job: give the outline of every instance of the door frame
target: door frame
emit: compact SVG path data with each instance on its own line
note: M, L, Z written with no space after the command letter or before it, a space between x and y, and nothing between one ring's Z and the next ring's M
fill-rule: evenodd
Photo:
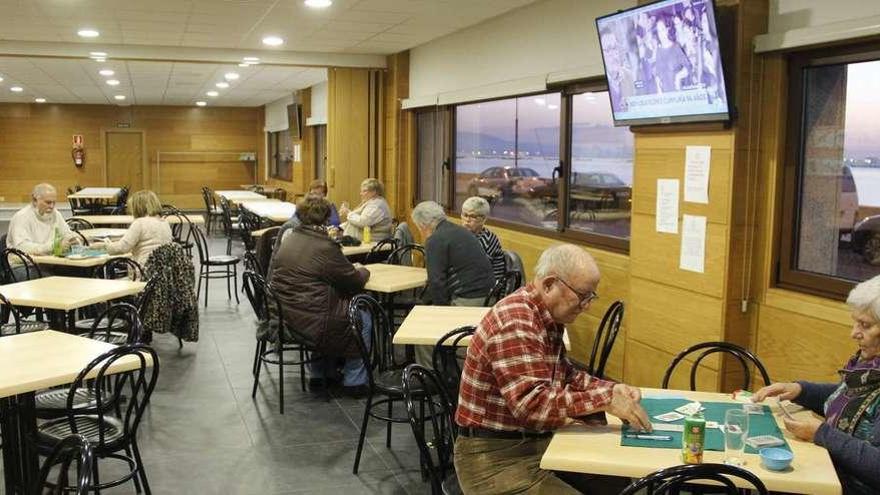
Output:
M141 163L142 183L143 189L151 189L151 178L148 163L148 155L146 145L146 131L142 129L130 128L102 128L101 135L103 147L103 181L105 187L112 187L108 182L108 161L107 154L109 151L109 141L107 135L109 133L139 133L141 137L142 157Z

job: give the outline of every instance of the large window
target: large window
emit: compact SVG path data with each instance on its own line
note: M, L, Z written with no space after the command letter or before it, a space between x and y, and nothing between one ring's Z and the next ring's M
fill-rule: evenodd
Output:
M311 127L314 131L314 151L315 179L318 179L326 181L326 163L327 159L326 154L326 134L327 124L322 125L318 125Z
M785 215L781 239L779 284L828 295L844 296L854 284L880 273L880 138L880 124L874 110L880 106L880 52L855 51L842 55L839 50L827 56L820 52L797 56L791 60L790 106L798 124L789 131L789 149L785 177Z
M269 173L270 177L288 181L292 180L293 145L289 130L268 133L269 163Z
M551 234L620 251L627 251L630 234L631 197L633 169L633 137L628 127L614 127L607 90L596 85L583 85L554 92L457 105L449 113L453 118L447 124L444 110L420 111L417 116L420 199L436 199L457 211L468 196L482 196L492 204L491 221L508 227ZM452 175L447 179L444 158L449 150L455 151L451 161ZM451 129L452 146L436 136L443 135L442 129Z

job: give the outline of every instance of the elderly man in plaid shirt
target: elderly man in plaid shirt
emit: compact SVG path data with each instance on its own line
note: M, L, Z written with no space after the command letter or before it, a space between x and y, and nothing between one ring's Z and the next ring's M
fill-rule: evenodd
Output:
M639 402L641 396L638 388L593 377L572 367L565 356L563 338L564 325L572 323L595 299L600 276L598 267L592 257L580 247L568 244L551 247L543 252L537 264L534 281L496 304L480 323L469 345L461 382L459 401L455 419L460 428L455 447L455 465L460 484L465 494L540 493L579 493L551 472L540 469L540 460L549 443L553 430L598 412L607 412L646 430L651 428L650 420Z

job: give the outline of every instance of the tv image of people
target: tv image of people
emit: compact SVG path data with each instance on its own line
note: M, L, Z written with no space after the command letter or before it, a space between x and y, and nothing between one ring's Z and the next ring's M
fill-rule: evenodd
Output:
M723 76L713 4L710 0L669 0L597 19L597 24L615 120L621 121L695 115L715 116L728 114L728 105Z

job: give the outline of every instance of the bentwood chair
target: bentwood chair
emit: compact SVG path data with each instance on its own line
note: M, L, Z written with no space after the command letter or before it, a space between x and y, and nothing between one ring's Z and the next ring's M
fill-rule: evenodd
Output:
M144 281L145 277L143 269L140 264L132 259L119 257L121 258L112 258L103 264L95 268L92 273L93 278L112 280ZM103 312L116 302L101 302L81 310L81 316L87 316L74 322L75 333L84 334L93 330L95 324L100 325L98 329L124 333L127 327L122 319L109 319L97 322L95 316ZM126 298L133 303L135 298ZM111 327L104 327L111 324Z
M66 220L66 222L72 231L78 232L85 229L93 229L94 227L92 223L82 218L71 217Z
M5 336L44 330L49 327L48 323L40 321L35 321L24 319L17 308L0 292L0 303L2 303L2 307L0 307L0 337ZM8 322L11 316L13 322Z
M432 358L432 365L442 382L447 393L455 405L457 402L464 361L466 354L466 347L462 344L463 340L471 337L476 330L476 326L464 326L449 332L438 340L434 347Z
M395 251L397 248L397 241L392 238L387 238L377 242L366 256L364 260L364 264L381 263L386 261L391 252Z
M227 243L226 254L229 255L231 254L232 243L234 238L239 235L241 229L240 218L237 216L233 216L232 207L226 198L221 197L220 203L222 214L221 218L225 236L227 239Z
M120 464L128 466L127 473L109 482L100 483L98 466L100 462L95 463L92 470L94 491L104 490L133 481L136 493L144 492L149 495L151 492L138 445L137 433L144 412L148 404L159 374L160 362L154 349L141 344L116 347L100 356L84 367L68 389L67 406L62 417L47 420L38 425L35 445L38 452L43 455L48 455L70 434L80 434L91 442L96 460L113 459L117 468ZM107 373L108 369L121 360L131 361L135 368L119 375ZM83 407L74 406L86 388L95 401Z
M193 235L194 225L189 218L178 210L174 210L167 213L163 213L163 218L174 217L177 221L170 225L173 240L183 249L190 258L192 258L192 250L194 246Z
M499 301L511 293L522 285L522 274L517 271L507 271L501 278L497 279L494 285L486 297L483 304L484 307L489 307L493 306Z
M222 221L223 211L217 206L214 192L209 187L205 186L202 189L203 201L205 205L206 221L206 226L207 234L210 236L212 226L215 222Z
M410 364L404 369L402 377L403 393L408 419L420 452L422 466L428 471L432 495L458 495L462 493L454 470L453 457L454 443L457 436L457 426L453 419L455 407L444 387L443 379L436 372L416 364ZM434 394L426 398L424 390L431 390ZM418 412L416 408L417 401L419 405ZM426 416L425 411L426 404L428 410Z
M41 467L38 479L34 487L33 494L42 494L49 493L53 494L71 493L77 495L87 495L92 489L92 478L95 460L91 442L85 436L78 434L73 434L62 439L51 452ZM72 463L74 465L76 474L72 485L69 478ZM54 467L56 474L54 482L48 480Z
M228 296L231 299L234 293L237 305L239 301L237 285L237 267L241 260L239 257L230 255L210 255L205 234L198 228L193 228L192 231L197 250L199 257L199 272L197 290L197 300L201 292L202 280L205 280L205 305L207 308L208 300L208 292L209 284L211 279L226 279ZM230 279L234 288L230 290Z
M750 490L758 495L765 495L769 493L766 487L758 477L749 471L735 466L723 464L706 463L702 464L679 465L660 470L634 481L623 490L619 495L633 495L637 493L651 495L677 495L682 492L690 492L694 487L695 482L704 481L712 482L713 493L723 493L729 495L738 495L743 492L735 485L733 480L737 478L751 485Z
M612 303L606 311L597 330L594 340L589 362L587 370L589 374L598 378L604 378L604 371L620 329L624 314L624 303L618 300Z
M733 343L723 342L704 342L687 348L675 357L664 374L661 387L667 388L672 375L677 365L686 358L693 359L690 372L690 390L696 390L696 376L701 361L708 356L715 354L729 355L736 359L742 366L744 373L743 390L751 389L751 376L750 365L754 366L766 385L770 385L771 381L766 369L757 356L750 351ZM695 359L689 355L701 352Z
M3 272L3 279L8 283L13 283L42 278L43 274L39 267L28 254L20 250L13 248L6 248L0 255L0 266ZM24 318L34 315L36 322L43 322L45 318L43 309L23 306L18 307L20 315Z

